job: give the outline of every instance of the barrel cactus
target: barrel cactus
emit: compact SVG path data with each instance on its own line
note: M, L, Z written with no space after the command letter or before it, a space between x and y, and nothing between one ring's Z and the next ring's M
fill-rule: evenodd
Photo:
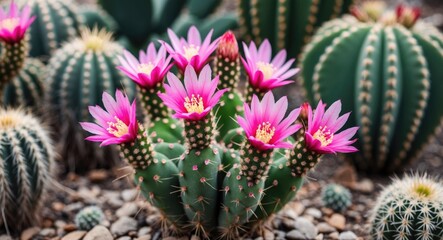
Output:
M117 23L107 12L102 9L100 5L94 4L83 4L79 7L78 11L82 20L83 24L89 28L92 28L96 27L100 29L106 29L107 31L114 32L117 30Z
M50 104L58 129L61 146L65 148L61 150L61 155L78 170L85 170L97 164L90 160L87 156L96 156L96 159L108 158L105 162L110 162L109 158L113 160L111 153L104 155L93 146L84 146L83 135L76 130L78 126L77 122L91 119L87 110L87 105L94 105L100 103L102 91L113 91L116 89L123 89L131 96L133 96L133 83L115 68L118 64L117 56L123 52L123 48L118 43L111 41L111 34L103 30L99 30L96 28L92 30L85 28L82 32L81 36L64 45L64 47L56 51L50 60L48 65L49 79L48 88L46 94L46 101ZM68 154L72 151L76 153L74 158L74 154ZM86 148L90 150L82 150Z
M38 215L46 190L48 189L51 178L51 170L54 166L54 156L53 145L45 128L35 117L20 110L8 110L0 109L0 203L2 214L0 221L0 225L10 230L19 231L34 224L38 223Z
M432 240L437 240L443 238L443 185L439 182L425 175L410 175L401 180L396 178L393 183L384 189L379 197L371 217L371 234L373 238L377 240L388 239L398 239L411 240L415 239Z
M21 4L28 4L31 8L31 13L37 17L35 23L31 27L29 33L30 50L29 51L30 56L35 57L42 57L42 59L46 61L48 57L66 41L68 41L75 37L79 34L79 29L81 25L81 19L78 14L77 9L74 2L70 0L17 0Z
M338 212L342 212L351 205L352 201L352 196L349 190L346 188L340 185L336 184L329 184L323 188L321 196L322 198L323 205L334 210Z
M236 70L240 68L238 58L225 57L239 55L229 32L219 41L201 40L195 28L191 28L187 39L180 39L170 33L172 45L164 43L175 64L183 72L176 75L170 72L166 73L167 82L157 81L158 97L163 103L165 108L173 112L173 117L184 123L184 143L172 142L157 143L153 141L150 124L141 124L137 119L137 106L119 90L114 98L108 93L103 94L104 109L99 106L90 107L90 112L96 122L82 122L81 126L92 134L87 140L101 143L102 146L118 145L122 156L134 169L135 182L147 200L161 211L165 236L171 231L177 235L196 234L204 238L215 238L238 239L250 229L258 225L293 199L307 172L315 166L323 154L357 151L351 139L358 128L349 128L337 134L350 114L339 117L341 104L338 100L327 110L321 101L314 111L308 105L291 111L286 115L288 101L286 97L275 99L271 91L252 94L251 103L233 101L234 109L241 108L242 113L236 115L217 106L223 95L231 93L224 85L235 86L238 74ZM150 62L127 55L120 69L137 82L147 86L160 75L166 61L157 59L169 57L150 49ZM228 132L240 126L242 137L238 148L230 148L228 143L216 138L220 126L233 119L239 124ZM214 78L209 62L211 53L216 49L220 43L215 59L226 66L216 68L218 72ZM172 123L165 123L165 127L156 131L173 132ZM297 141L287 142L286 138L297 132ZM278 67L286 60L281 54L278 58ZM274 149L289 149L288 154L282 154ZM270 64L269 59L260 58L263 65ZM270 84L287 79L270 79ZM271 48L264 48L270 58ZM219 111L231 116L222 118ZM288 71L288 67L279 72ZM150 106L154 109L160 106Z
M79 212L76 214L75 219L75 223L78 229L83 230L89 231L90 230L104 221L105 217L105 216L103 212L99 207L95 206L90 206L84 208Z
M297 57L305 44L309 42L314 31L318 27L324 22L335 18L348 11L354 0L309 0L301 1L281 0L277 1L259 0L237 0L239 16L240 33L247 39L251 39L258 44L268 38L275 50L286 48L290 57Z
M443 108L439 105L442 101L443 79L443 35L434 28L418 19L418 10L402 6L398 7L396 12L384 12L383 2L369 2L365 6L353 10L354 16L347 16L329 22L319 29L312 42L306 47L301 60L303 84L308 97L312 101L323 99L327 104L338 98L342 99L344 110L356 113L354 118L348 123L360 125L358 144L362 150L360 154L353 156L354 162L359 170L370 172L390 172L399 169L417 156L425 145L439 130L443 115Z

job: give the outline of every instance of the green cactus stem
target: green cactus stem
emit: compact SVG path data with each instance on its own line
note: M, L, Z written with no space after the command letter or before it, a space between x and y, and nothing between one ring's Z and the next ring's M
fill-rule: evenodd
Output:
M322 201L325 207L331 208L333 210L337 212L342 212L348 208L352 203L352 196L350 191L346 188L340 185L336 184L329 184L323 188L321 195Z
M20 70L24 64L24 63L28 49L28 45L27 41L23 39L19 42L15 43L3 42L1 43L0 52L0 92L4 92L3 91L7 84L11 82L16 75L18 75Z
M20 110L2 110L0 112L0 203L2 215L0 219L0 225L10 231L20 231L39 222L39 212L42 202L50 183L52 170L54 166L54 152L52 142L45 128L36 118Z
M92 29L92 28L97 27L101 29L106 29L107 31L114 32L116 31L118 26L116 21L105 11L101 7L101 6L94 4L82 4L79 8L79 13L85 26Z

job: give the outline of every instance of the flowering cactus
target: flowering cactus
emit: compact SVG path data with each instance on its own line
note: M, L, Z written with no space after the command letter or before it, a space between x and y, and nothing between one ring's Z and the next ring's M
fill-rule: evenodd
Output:
M103 145L114 144L119 145L121 154L135 170L135 181L148 201L159 209L169 228L164 229L187 235L191 232L206 238L215 237L233 239L239 237L254 224L266 219L293 199L302 182L303 177L309 169L313 168L323 154L356 151L350 139L358 129L353 128L334 135L343 125L350 114L339 117L341 102L334 103L327 111L321 101L314 113L309 104L293 110L285 117L289 102L286 97L275 99L271 92L251 96L252 102L238 103L233 101L235 109L244 107L241 111L233 112L216 106L227 95L232 94L238 78L239 64L238 46L232 33L226 33L221 39L211 44L206 39L202 46L214 45L213 49L217 48L215 69L218 76L213 76L209 65L199 66L208 61L210 53L192 56L193 60L187 63L182 74L167 73L165 85L159 78L157 84L159 90L165 90L157 94L167 108L173 111L172 117L184 125L184 144L173 142L154 143L150 122L146 130L136 119L135 108L121 92L116 91L116 101L107 93L103 94L104 109L90 106L90 111L97 123L81 123L82 127L93 134L87 140L99 142ZM140 81L139 65L146 64L154 70L156 63L153 59L149 62L126 55L120 68L136 81ZM239 127L238 149L217 138L219 126L225 124L227 118L236 119L237 125L226 129L229 133ZM177 66L183 63L181 53L171 52ZM191 29L189 43L201 45L195 38L197 34ZM168 57L161 55L154 58L167 65ZM285 59L284 53L280 55L275 66L281 66ZM167 122L162 131L168 133L173 132ZM275 149L289 149L288 155L281 154ZM294 144L287 140L294 133L297 138ZM281 71L288 71L290 64ZM154 55L155 49L147 50ZM165 44L167 50L172 48Z

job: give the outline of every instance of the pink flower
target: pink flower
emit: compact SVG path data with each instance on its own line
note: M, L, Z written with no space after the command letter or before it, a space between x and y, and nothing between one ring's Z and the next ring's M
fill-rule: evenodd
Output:
M119 144L133 141L137 138L138 124L136 117L136 107L135 100L131 105L127 96L125 96L120 90L116 90L116 100L108 93L104 92L102 98L103 103L106 110L105 110L99 106L90 106L89 110L91 114L96 120L97 123L84 122L80 123L83 129L95 135L87 137L86 140L97 142L101 142L100 146L105 146L113 144Z
M223 59L224 59L228 58L230 61L234 61L238 59L239 53L238 44L234 34L230 31L227 31L220 39L220 41L217 50L217 56Z
M264 92L291 83L289 79L298 73L299 69L294 68L290 69L295 59L291 59L286 62L286 50L281 50L271 61L272 48L268 40L266 38L260 46L258 50L255 44L252 41L249 47L243 42L243 47L246 59L242 58L241 59L247 74L249 78L249 82L254 89L259 89Z
M264 96L261 103L256 95L253 96L251 106L250 108L246 102L244 105L244 113L245 117L237 116L237 123L243 128L250 143L256 148L260 150L268 150L276 148L291 148L292 144L282 141L286 138L296 132L302 127L301 124L293 124L299 115L300 109L298 108L294 110L285 118L284 117L288 106L288 102L286 96L275 102L272 92L268 92Z
M420 8L415 7L411 7L400 4L396 8L396 15L397 21L407 27L412 27L416 22L419 18L421 14L421 12Z
M213 30L211 30L202 43L200 34L196 27L192 26L189 30L187 40L183 38L179 39L175 33L170 29L168 29L168 34L171 41L172 46L167 43L161 42L166 45L166 50L170 53L172 57L175 61L177 67L183 72L188 64L192 66L198 74L207 63L208 63L210 55L214 52L218 44L219 40L218 38L212 42L211 41Z
M119 56L121 66L116 67L124 73L135 82L139 85L144 88L151 88L155 87L157 83L162 82L164 77L169 70L173 66L170 63L172 57L166 57L166 51L164 46L161 46L157 53L154 43L150 43L146 51L147 52L140 51L138 60L130 53L125 50L124 53L124 57Z
M10 7L9 12L4 12L3 8L0 7L0 39L6 42L11 43L16 43L20 41L24 38L25 33L29 27L35 19L35 16L30 17L31 11L30 6L26 5L22 10L22 12L20 12L16 4L12 0Z
M185 70L184 81L184 87L180 80L172 73L168 73L167 78L169 83L164 85L165 89L165 93L160 93L158 94L165 104L167 106L171 108L175 111L174 117L195 121L203 119L218 102L223 94L227 89L220 90L216 91L217 85L219 80L218 76L211 80L212 73L209 65L206 65L202 70L198 77L193 67L189 65Z
M321 100L316 109L314 115L311 107L308 108L308 128L305 135L306 144L308 149L321 154L342 152L343 153L349 153L358 151L355 147L351 146L357 139L349 140L354 136L358 129L358 127L354 127L344 130L337 134L335 133L343 127L349 117L350 113L347 113L340 117L339 116L341 109L341 102L339 101L334 102L325 113L325 106Z

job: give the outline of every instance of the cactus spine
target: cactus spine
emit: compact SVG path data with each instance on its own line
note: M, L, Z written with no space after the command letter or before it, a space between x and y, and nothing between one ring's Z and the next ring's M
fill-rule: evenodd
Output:
M322 99L327 103L339 98L343 100L343 109L356 112L355 118L348 123L362 126L358 143L363 153L352 156L356 165L360 170L371 172L391 172L407 164L418 155L420 151L438 130L443 118L443 109L438 105L443 99L440 93L443 89L443 85L440 80L443 76L443 69L440 67L443 63L442 35L433 27L418 20L415 24L403 26L402 18L391 14L376 21L371 20L361 21L360 11L357 18L350 16L328 22L319 29L312 42L306 48L301 59L303 84L310 102Z
M105 218L105 216L103 212L99 207L95 206L90 206L85 208L84 208L79 212L76 214L75 219L75 223L78 229L88 231L101 223L102 223Z
M346 188L340 185L336 184L329 184L323 188L321 196L322 198L323 205L337 212L342 212L351 205L352 197L350 191Z
M389 186L385 188L379 197L371 217L371 234L373 238L378 240L385 239L401 239L410 240L414 239L435 240L443 238L443 225L441 224L443 220L443 188L442 184L426 176L413 175L413 176L405 176L403 180L397 179Z
M51 169L54 163L54 154L52 144L47 132L40 122L34 117L19 110L2 110L0 112L0 204L3 215L0 219L0 224L7 229L18 231L36 223L38 212L41 206L43 197L49 185L51 174Z
M24 40L17 42L8 42L2 41L0 51L1 49L0 56L0 71L1 75L0 80L0 92L4 92L3 91L7 84L11 82L14 77L18 74L24 63L28 46L27 42Z

